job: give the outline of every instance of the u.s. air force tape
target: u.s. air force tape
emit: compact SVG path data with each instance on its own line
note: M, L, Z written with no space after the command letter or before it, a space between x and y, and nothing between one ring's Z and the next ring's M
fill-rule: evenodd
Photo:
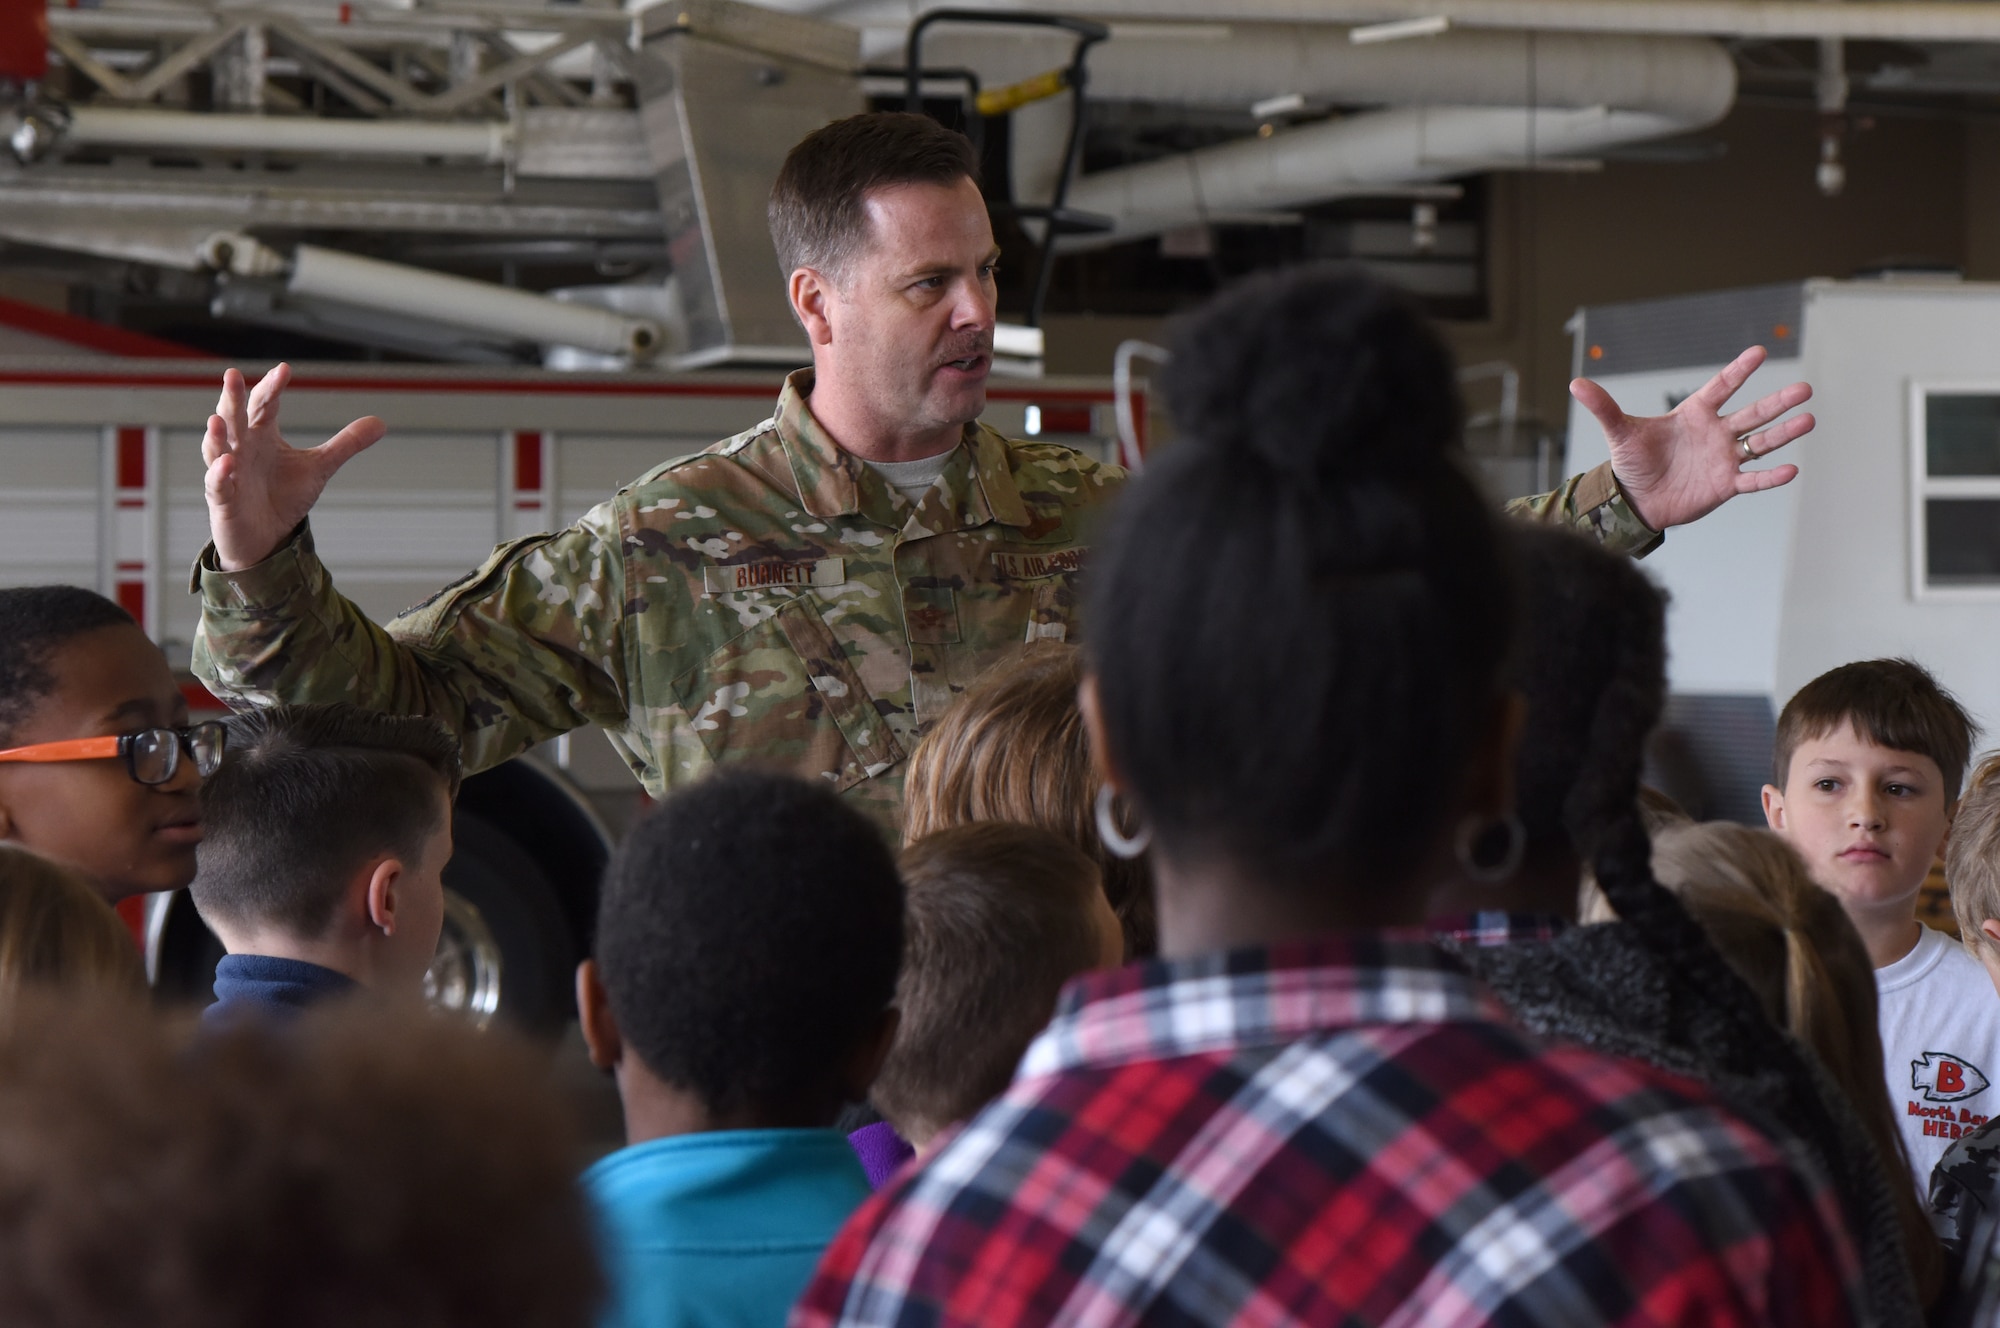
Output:
M834 557L810 561L772 561L704 566L704 591L708 595L735 593L773 588L821 588L837 586L845 582L844 558Z
M991 556L995 569L1002 578L1013 580L1031 580L1080 571L1088 551L1084 546L1035 552L994 551Z

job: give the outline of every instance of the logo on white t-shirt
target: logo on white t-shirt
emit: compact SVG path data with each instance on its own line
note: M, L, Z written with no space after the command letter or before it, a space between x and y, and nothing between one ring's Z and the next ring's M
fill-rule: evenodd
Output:
M1911 1087L1930 1102L1949 1103L1969 1098L1985 1090L1989 1085L1989 1080L1980 1070L1965 1059L1952 1053L1927 1050L1922 1057L1911 1062Z

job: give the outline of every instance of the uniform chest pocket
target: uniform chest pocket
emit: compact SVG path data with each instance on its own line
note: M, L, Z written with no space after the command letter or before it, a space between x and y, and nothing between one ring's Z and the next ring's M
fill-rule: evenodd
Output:
M701 667L676 680L675 689L695 734L716 762L748 762L830 780L841 791L894 767L905 755L809 595L788 599L775 615L720 647Z
M1001 649L1015 644L1076 643L1081 639L1079 627L1083 560L1088 550L1082 547L1040 548L1031 546L985 550L959 599L968 605L964 615L979 623L978 642L987 649Z

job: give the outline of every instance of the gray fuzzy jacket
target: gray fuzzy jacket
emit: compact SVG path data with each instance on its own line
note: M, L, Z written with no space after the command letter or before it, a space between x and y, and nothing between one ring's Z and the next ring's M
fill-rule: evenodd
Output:
M1446 945L1480 976L1528 1030L1545 1038L1571 1041L1646 1063L1708 1085L1736 1113L1774 1137L1801 1143L1835 1186L1861 1259L1870 1319L1883 1328L1917 1328L1925 1321L1909 1267L1887 1172L1852 1107L1812 1055L1774 1026L1749 1032L1703 989L1704 981L1667 958L1633 923L1615 922L1570 928L1549 940L1483 946L1459 942ZM1797 1049L1806 1082L1783 1071L1755 1044L1759 1038L1782 1037Z

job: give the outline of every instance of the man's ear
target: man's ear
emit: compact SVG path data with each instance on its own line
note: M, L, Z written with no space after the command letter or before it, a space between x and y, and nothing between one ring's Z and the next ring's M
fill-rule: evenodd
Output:
M792 271L788 284L788 294L793 312L814 346L829 345L833 337L831 306L836 294L830 281L817 270L809 267L801 267Z
M368 925L386 936L394 935L396 926L400 884L406 869L399 857L390 856L378 860L368 869L363 888L364 912Z
M1988 919L1981 922L1979 929L1985 941L1989 944L2000 946L2000 920Z
M900 1026L900 1009L892 1005L881 1012L875 1027L855 1048L842 1068L842 1092L845 1100L851 1102L865 1102L869 1090L880 1072L893 1046L896 1034Z
M591 1064L599 1070L614 1070L623 1059L622 1036L612 1011L607 993L593 959L585 959L577 966L575 990L580 1030L584 1039Z
M1769 829L1775 832L1782 833L1785 829L1785 812L1783 792L1774 785L1768 783L1763 786L1761 794L1762 806Z

